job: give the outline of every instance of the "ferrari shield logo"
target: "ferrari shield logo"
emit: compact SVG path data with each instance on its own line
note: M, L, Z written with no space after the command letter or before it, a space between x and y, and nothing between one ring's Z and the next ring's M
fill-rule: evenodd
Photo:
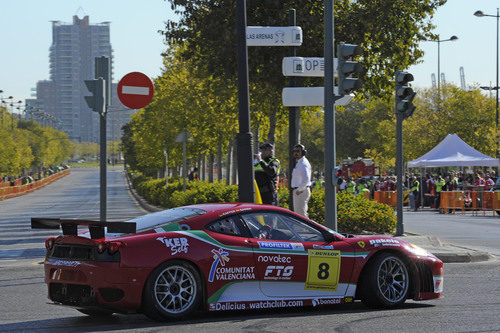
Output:
M366 247L365 246L365 242L361 241L358 241L357 244L362 248Z

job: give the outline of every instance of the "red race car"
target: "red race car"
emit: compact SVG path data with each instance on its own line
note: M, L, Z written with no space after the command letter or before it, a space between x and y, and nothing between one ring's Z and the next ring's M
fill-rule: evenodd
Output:
M443 263L430 253L401 239L384 236L356 237L344 236L288 210L273 206L249 204L201 204L171 209L139 217L126 222L101 222L39 218L32 218L32 228L62 228L64 235L46 240L45 281L48 286L48 297L55 304L71 306L88 315L104 315L114 313L140 312L156 320L184 317L199 309L212 311L311 306L352 302L358 298L369 307L399 307L408 298L419 300L433 299L441 296L443 288ZM86 225L90 230L78 234L76 225Z

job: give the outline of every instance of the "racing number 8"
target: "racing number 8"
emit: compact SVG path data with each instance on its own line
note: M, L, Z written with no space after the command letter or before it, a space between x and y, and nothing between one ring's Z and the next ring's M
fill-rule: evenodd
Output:
M330 266L326 263L320 263L318 268L319 270L317 274L317 277L322 280L324 280L328 278L329 276L329 270Z

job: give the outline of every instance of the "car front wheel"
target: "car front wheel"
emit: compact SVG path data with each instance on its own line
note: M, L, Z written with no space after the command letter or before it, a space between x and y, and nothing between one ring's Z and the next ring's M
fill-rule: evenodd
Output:
M362 291L362 302L368 306L373 307L385 307L387 308L400 306L404 303L408 295L410 283L408 268L401 258L393 254L388 253L384 253L374 258L367 268L366 274L363 278Z
M164 263L155 269L150 275L145 285L143 311L145 315L154 320L162 320L182 318L187 316L197 309L200 303L202 293L201 280L198 272L192 265L186 262L174 260Z

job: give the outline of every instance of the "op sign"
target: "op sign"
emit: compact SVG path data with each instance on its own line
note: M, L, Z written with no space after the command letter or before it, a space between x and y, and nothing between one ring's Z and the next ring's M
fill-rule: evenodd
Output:
M132 72L127 74L119 81L117 89L119 100L126 106L132 109L139 109L148 105L152 100L154 93L154 87L152 81L145 74L138 72Z

